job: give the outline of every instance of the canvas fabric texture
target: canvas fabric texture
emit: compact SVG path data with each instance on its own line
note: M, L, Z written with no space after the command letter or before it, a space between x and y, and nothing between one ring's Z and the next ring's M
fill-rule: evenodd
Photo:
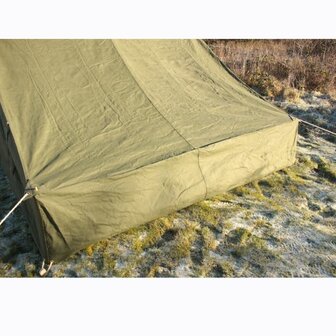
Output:
M36 244L45 260L59 261L88 245L235 187L263 177L272 172L294 163L298 123L285 112L262 99L241 82L220 62L202 40L0 40L0 161L18 197L28 188L38 187L32 198L23 202Z

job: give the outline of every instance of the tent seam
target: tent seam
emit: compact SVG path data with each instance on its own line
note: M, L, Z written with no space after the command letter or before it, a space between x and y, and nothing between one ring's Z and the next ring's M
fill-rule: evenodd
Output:
M42 102L47 108L47 109L43 111L49 111L46 113L49 120L51 116L51 118L56 126L56 127L64 145L66 147L69 142L68 134L64 135L55 117L51 111L51 109L41 90L38 86L31 73L31 71L29 66L27 63L28 73L33 84ZM34 52L29 44L29 40L26 40L26 44L35 63L39 71L45 82L52 92L56 102L63 114L64 116L64 111L60 102L49 82L46 77L38 60L34 53Z
M207 198L208 193L208 189L207 184L205 178L205 177L201 168L200 161L200 150L201 149L197 148L198 156L198 161L197 159L199 169L204 183L205 189L204 199L205 198Z
M256 131L245 133L220 140L216 142L210 143L193 149L180 153L181 154L171 156L162 160L161 160L144 165L134 169L125 171L120 173L116 173L109 177L115 178L121 176L125 174L128 174L141 169L152 166L153 165L158 164L167 160L173 159L189 153L196 152L196 151L200 152L201 149L206 149L206 148L216 144L223 143L228 140L229 140L243 136L261 132L272 128L279 127L290 122L296 122L296 120L291 121L290 119L282 123L270 126L256 130ZM79 182L78 182L64 186L60 187L61 188L55 187L52 189L54 190L58 190L79 184L90 182L92 180L87 180ZM203 172L201 171L201 172L203 176Z
M196 149L170 122L159 110L148 96L141 85L140 86L139 80L135 78L135 76L130 69L125 60L124 60L115 44L112 40L110 40L113 45L115 48L121 59L128 71L131 75L137 85L141 90L150 103L161 116L184 141L192 147L192 149Z
M110 104L109 105L116 115L118 120L120 124L122 124L121 117L117 110L111 105L114 105L112 101L108 96L102 85L98 79L94 74L88 65L78 45L77 46L75 41L75 48L79 56L79 57L87 72L87 74L91 75L94 80L97 84L101 90L107 101L109 101ZM102 105L97 98L96 94L93 89L94 96L98 104L102 107Z
M256 133L260 132L264 130L282 125L286 123L295 121L296 120L290 119L288 120L283 122L275 125L269 125L265 127L253 131L240 134L225 138L226 139L221 139L217 141L216 141L203 145L197 148L205 148L212 145L228 140L245 135Z
M293 119L289 113L285 110L271 103L260 94L252 88L249 86L241 79L223 62L213 51L202 39L198 39L199 42L222 67L229 74L235 79L237 80L240 85L246 89L251 93L260 99L264 101L274 107L279 111L277 112L281 112L285 114L292 120L294 120Z

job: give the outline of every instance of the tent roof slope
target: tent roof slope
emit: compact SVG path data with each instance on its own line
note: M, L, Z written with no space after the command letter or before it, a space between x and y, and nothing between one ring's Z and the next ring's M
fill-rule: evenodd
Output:
M1 102L10 124L27 177L35 184L47 188L57 188L97 178L101 178L129 171L223 140L287 122L289 118L286 113L256 96L234 78L210 52L202 41L184 40L9 40L0 42L0 88Z

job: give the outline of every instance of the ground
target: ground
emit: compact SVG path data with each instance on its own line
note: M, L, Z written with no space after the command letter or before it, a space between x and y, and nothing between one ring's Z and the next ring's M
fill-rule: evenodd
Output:
M47 277L336 277L336 173L335 138L325 135L319 131L300 126L297 159L293 166L274 173L261 180L191 206L187 208L91 246L73 255L64 261L54 265ZM28 225L19 208L0 229L0 277L37 277L42 261L29 232ZM274 101L295 116L336 131L336 101L331 96L315 93L298 93L294 102L284 101ZM16 200L2 171L0 171L0 218L10 209Z

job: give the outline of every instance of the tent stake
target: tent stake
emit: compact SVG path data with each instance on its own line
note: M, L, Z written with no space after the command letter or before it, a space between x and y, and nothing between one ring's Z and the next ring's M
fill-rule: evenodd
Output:
M43 260L41 268L39 272L39 275L42 277L46 276L50 270L53 264L53 262L52 260L46 269L45 266L45 260Z

